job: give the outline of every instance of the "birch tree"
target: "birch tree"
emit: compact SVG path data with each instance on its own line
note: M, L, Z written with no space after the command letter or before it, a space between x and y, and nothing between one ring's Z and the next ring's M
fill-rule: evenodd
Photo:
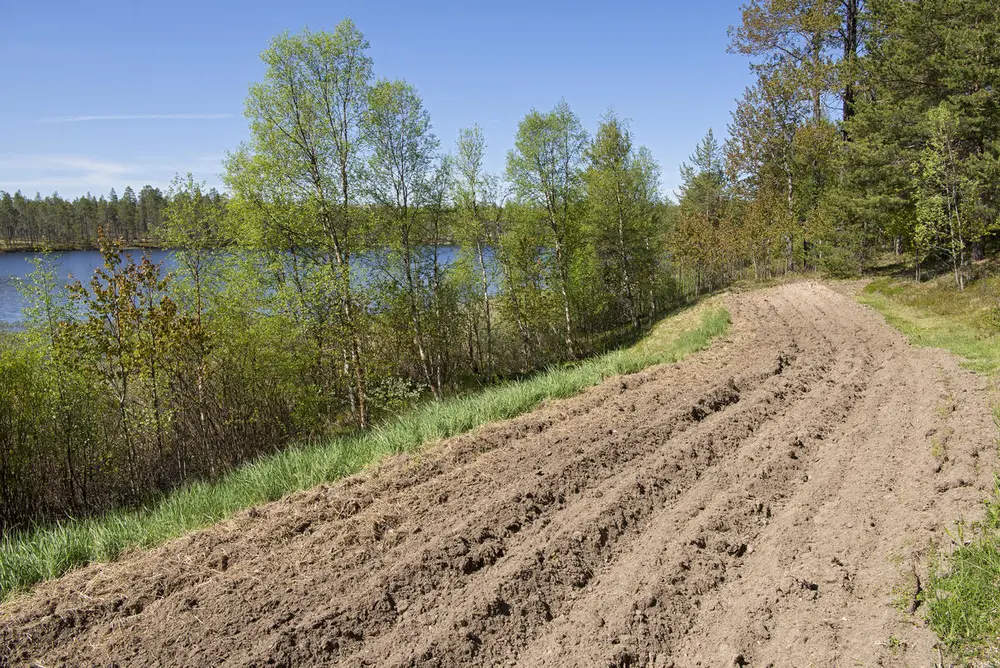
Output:
M320 375L332 375L334 359L341 365L352 411L359 427L368 426L364 309L352 271L352 260L364 247L363 221L357 207L363 192L358 174L363 167L362 128L372 70L369 45L350 19L341 22L333 33L305 31L299 34L277 36L261 57L267 67L264 80L251 86L245 109L252 138L226 160L226 181L234 194L233 206L249 226L246 237L267 250L293 254L292 262L309 276L308 281L294 279L302 273L285 271L280 257L275 271L283 276L290 275L303 299L309 298L308 311L313 319ZM309 291L319 280L328 283L321 292Z
M580 207L584 194L582 168L588 137L579 120L563 100L549 112L532 111L520 122L515 139L515 147L507 155L507 174L520 200L541 209L552 242L555 268L553 282L558 292L563 316L565 349L570 358L575 357L578 351L574 338L574 318L571 279L571 266L578 247L582 219Z

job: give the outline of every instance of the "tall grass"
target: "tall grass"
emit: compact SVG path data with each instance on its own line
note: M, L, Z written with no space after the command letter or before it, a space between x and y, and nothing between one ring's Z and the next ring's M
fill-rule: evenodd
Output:
M954 655L964 661L994 665L1000 664L1000 489L985 502L986 514L982 521L958 525L954 550L937 555L932 565L925 599L928 620L940 639ZM922 284L909 281L877 280L866 287L859 300L881 312L891 324L903 332L915 344L945 348L964 358L966 366L997 381L1000 374L1000 277L986 277L971 284L963 291L958 291L943 279ZM994 408L995 418L1000 426L1000 405Z
M72 520L9 535L0 540L0 601L45 579L51 579L84 564L114 560L128 550L150 547L232 516L237 511L355 473L389 454L412 451L429 442L459 434L489 422L510 418L530 411L545 400L571 396L611 376L634 372L658 363L676 361L704 347L729 327L729 314L724 308L704 306L663 321L645 340L634 346L566 366L554 367L526 380L500 384L478 393L427 404L365 433L312 444L304 444L242 466L215 482L192 484L167 494L156 503L139 509L116 511L100 517Z
M958 547L949 554L940 556L933 565L928 588L928 619L940 639L960 659L981 661L986 665L1000 665L1000 479L998 486L992 498L986 501L986 514L984 520L968 525L960 525L955 537Z

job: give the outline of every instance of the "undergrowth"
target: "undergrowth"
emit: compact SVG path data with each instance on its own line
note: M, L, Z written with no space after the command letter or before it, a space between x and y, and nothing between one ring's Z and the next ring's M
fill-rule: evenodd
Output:
M979 522L959 524L952 537L954 549L937 554L931 565L929 583L924 595L928 620L943 644L960 660L991 665L1000 664L1000 490L999 486L992 498L985 501L985 519ZM944 279L921 284L910 281L880 279L868 284L859 299L881 312L889 322L916 344L945 348L964 358L967 367L990 377L995 384L1000 377L1000 276L981 278L960 291ZM994 406L994 417L1000 426L1000 408Z
M630 348L619 350L570 365L554 367L525 380L500 384L475 394L424 405L362 434L294 447L240 467L216 482L191 484L166 495L156 503L139 509L116 511L99 517L69 520L5 536L0 543L0 601L39 582L56 577L84 564L114 560L130 550L148 548L227 518L241 510L354 473L388 455L412 451L429 442L463 433L486 423L511 418L530 411L544 401L571 396L611 376L639 371L653 364L676 361L707 346L713 338L726 331L731 318L725 308L702 305L661 322L646 339Z

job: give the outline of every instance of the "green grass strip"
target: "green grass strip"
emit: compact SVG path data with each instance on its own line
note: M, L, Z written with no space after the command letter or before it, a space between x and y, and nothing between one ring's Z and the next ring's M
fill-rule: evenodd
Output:
M882 279L874 281L863 290L859 300L881 312L890 324L901 331L916 345L939 347L949 350L966 360L965 367L995 378L1000 371L1000 277L979 280L961 292L950 285L938 283L920 284L909 281Z
M985 665L997 665L1000 660L1000 480L992 498L986 501L986 518L980 522L960 525L954 537L958 547L950 554L939 556L932 566L927 595L927 617L936 634L956 657Z
M0 542L0 600L85 564L115 560L128 550L149 548L225 519L238 511L353 474L390 454L412 451L424 444L466 432L485 423L511 418L529 412L545 400L569 397L612 376L635 372L657 363L672 362L709 345L710 341L727 330L731 318L724 308L695 307L701 309L700 320L694 319L690 310L661 322L645 340L634 346L569 365L554 367L525 380L499 384L477 393L422 406L364 434L297 446L242 466L214 482L190 484L168 494L156 503L140 509L116 511L99 517L72 520L6 536Z
M937 554L931 565L929 581L924 596L927 618L936 634L952 654L964 662L997 665L1000 661L1000 484L998 480L998 489L991 499L985 501L985 520L973 523L960 523L954 536L954 550ZM1000 277L987 277L971 284L961 292L943 280L919 284L912 281L880 279L866 287L858 299L881 312L889 323L904 333L913 344L944 348L964 358L966 366L996 381L1000 376ZM1000 407L994 407L995 418L1000 425Z

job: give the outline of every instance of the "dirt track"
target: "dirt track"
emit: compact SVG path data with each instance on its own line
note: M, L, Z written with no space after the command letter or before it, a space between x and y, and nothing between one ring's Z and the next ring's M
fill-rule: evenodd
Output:
M243 513L231 521L115 564L76 571L0 608L14 665L175 665L530 666L934 665L936 640L910 608L931 540L943 540L956 519L976 514L992 483L996 444L986 384L941 351L912 348L877 315L818 283L801 283L728 297L734 324L727 338L685 361L610 381L579 396L445 442L416 457L395 457L377 470Z

